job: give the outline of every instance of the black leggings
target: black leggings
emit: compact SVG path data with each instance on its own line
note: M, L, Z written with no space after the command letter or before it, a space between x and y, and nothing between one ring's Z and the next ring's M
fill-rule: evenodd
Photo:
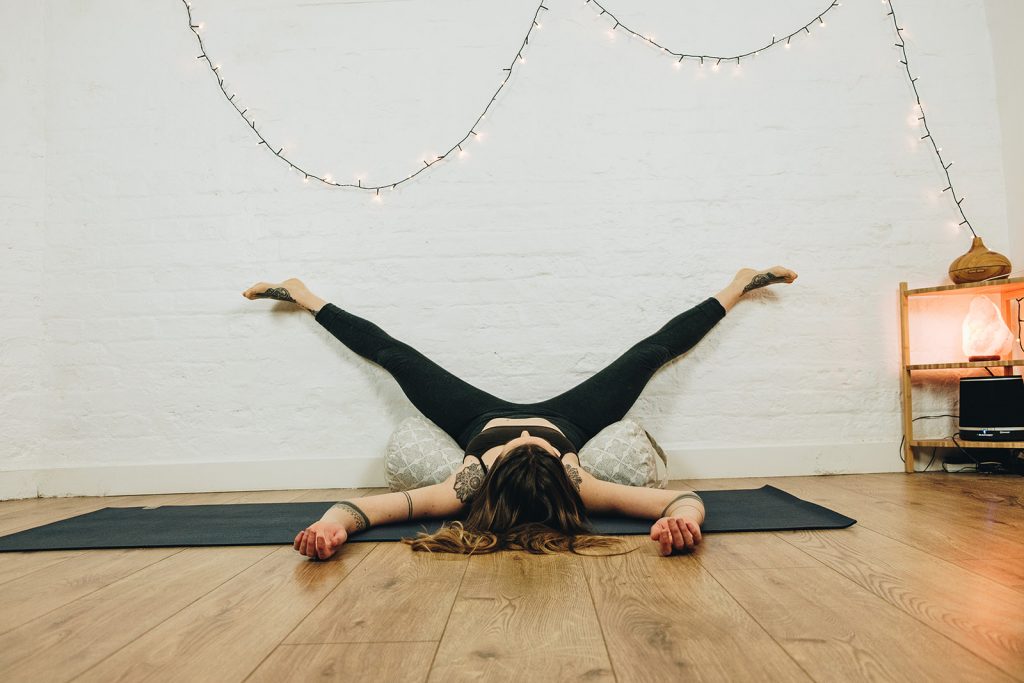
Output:
M353 351L388 370L417 409L455 440L463 450L488 421L495 418L544 417L559 427L578 449L609 424L620 420L635 402L655 372L665 364L693 347L727 313L721 303L712 297L675 317L655 333L634 345L603 370L563 394L539 403L524 404L508 402L476 388L447 371L409 345L393 338L375 324L327 302L316 315L315 320Z

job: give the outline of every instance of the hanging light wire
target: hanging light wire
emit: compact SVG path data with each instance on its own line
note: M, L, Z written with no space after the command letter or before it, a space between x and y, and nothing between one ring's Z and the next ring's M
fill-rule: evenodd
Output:
M761 47L741 54L731 55L718 55L696 54L677 52L655 41L651 36L639 33L629 27L597 0L586 0L586 4L590 5L600 11L599 16L608 16L610 20L614 22L613 31L621 30L648 43L660 51L677 59L677 63L682 63L686 58L699 60L702 66L705 60L715 61L717 67L721 62L735 61L738 66L742 58L747 58L779 45L784 45L788 47L792 38L803 32L810 34L810 28L816 21L821 26L825 26L823 18L828 12L841 5L839 1L834 1L815 17L801 27L779 39L774 34L770 43L766 43Z
M943 160L941 152L930 130L917 86L918 77L913 76L910 69L906 43L902 33L905 29L899 25L891 0L883 0L889 7L888 17L890 16L899 41L895 45L901 49L902 57L899 61L904 66L911 86L913 90L919 115L918 120L922 123L925 133L920 140L927 139L931 144L946 177L946 186L941 193L949 191L963 220L959 224L959 226L967 225L974 237L978 237L965 214L962 207L965 197L958 198L948 169L954 164L951 160L948 164Z
M526 61L524 55L533 31L541 26L538 20L541 12L549 9L542 0L537 6L525 36L509 66L502 69L504 76L489 100L466 134L444 153L432 159L422 159L422 165L404 177L390 182L365 184L361 177L354 183L343 183L335 181L330 174L320 175L297 164L284 155L284 147L276 147L269 142L256 126L256 121L236 99L237 93L229 92L221 71L221 65L215 63L209 55L200 32L204 28L202 23L195 23L189 0L182 0L188 15L190 29L195 35L202 53L196 57L205 61L216 79L223 95L256 135L259 145L265 145L269 151L302 176L302 180L307 183L312 179L328 186L371 191L379 201L381 189L394 189L399 185L415 178L457 150L461 156L464 151L463 145L472 138L480 138L477 128L488 112L511 77L515 68ZM704 60L714 60L716 68L723 61L736 61L737 66L742 58L748 57L778 45L789 45L792 38L802 32L810 33L809 28L816 22L824 26L823 16L842 3L835 1L805 25L780 39L773 35L771 42L762 47L742 54L727 56L690 54L673 51L640 34L621 23L618 18L596 0L585 0L600 10L600 15L608 15L615 23L613 29L621 29L645 41L675 58L677 66L686 58L698 59L703 66Z
M284 155L284 148L272 146L257 127L255 119L247 116L248 108L244 108L236 100L236 93L230 93L225 86L225 78L220 74L221 66L212 60L204 44L200 31L203 27L202 23L195 23L191 10L191 3L187 0L182 0L187 12L190 28L197 38L201 53L197 58L205 60L218 83L223 95L250 127L259 140L258 145L264 145L277 157L303 176L304 181L315 180L334 187L373 191L375 199L380 197L380 190L388 188L394 189L399 185L413 179L455 151L463 152L463 145L471 138L480 137L476 128L484 118L511 77L514 69L525 61L523 55L529 43L530 36L535 29L540 27L538 20L541 11L548 11L543 1L538 4L524 38L509 66L503 69L504 77L486 105L465 135L443 154L422 161L423 166L403 178L389 182L373 184L364 184L361 178L353 183L341 183L333 180L330 174L319 175L298 165Z
M382 189L394 189L418 176L457 150L461 156L464 151L463 146L470 138L479 138L478 127L510 79L515 68L525 62L524 54L533 30L540 27L539 19L541 11L548 11L543 0L538 4L525 36L509 66L502 69L504 76L489 100L466 134L444 153L432 159L422 159L423 166L403 178L390 182L364 185L361 177L354 183L340 183L333 180L330 174L319 175L300 166L285 156L283 147L274 147L257 128L255 119L247 116L248 110L236 101L236 93L229 93L219 64L215 64L207 51L200 33L204 25L194 23L189 0L182 0L187 12L190 28L196 36L201 53L197 58L205 60L226 99L249 126L257 137L260 145L264 145L277 157L303 176L303 182L312 179L329 186L371 191L378 200ZM789 46L792 38L803 32L809 35L811 26L816 22L821 26L825 26L823 16L842 4L835 0L810 21L780 39L773 35L770 43L744 53L732 55L715 55L677 52L655 41L651 36L642 34L629 27L597 0L586 0L586 4L591 5L603 16L607 15L614 24L611 30L620 30L647 43L662 52L675 58L677 66L687 59L698 60L702 66L706 60L714 61L716 69L723 61L735 61L738 66L741 60L780 45ZM920 140L929 140L943 170L947 181L943 193L949 191L963 220L958 225L966 225L973 236L977 236L962 207L965 197L958 197L949 172L952 162L946 163L929 127L917 86L917 78L911 73L905 41L891 0L883 0L889 7L889 13L899 42L895 44L903 52L900 62L904 67L915 96L919 117L925 132Z

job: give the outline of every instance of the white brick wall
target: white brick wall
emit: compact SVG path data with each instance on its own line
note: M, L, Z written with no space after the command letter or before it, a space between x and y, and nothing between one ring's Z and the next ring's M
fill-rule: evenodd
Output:
M581 382L683 309L714 293L742 266L788 265L800 272L800 283L743 301L694 352L660 371L631 411L669 451L672 477L899 470L897 283L940 284L949 261L967 248L934 156L911 121L912 99L883 3L846 2L809 36L717 73L681 68L623 33L609 40L606 21L580 0L551 0L520 67L481 127L485 138L464 161L445 162L373 204L368 194L304 184L257 141L220 94L177 3L76 3L65 0L0 7L9 34L0 68L4 269L0 496L383 484L382 452L392 428L415 410L388 374L344 348L303 311L239 296L253 282L300 276L322 297L372 320L480 388L518 402L541 401ZM211 54L265 135L298 163L338 179L397 180L462 136L489 98L521 41L535 2L416 1L397 4L193 3ZM929 118L973 222L996 251L1008 246L999 122L988 29L982 0L897 3ZM690 52L741 52L800 26L826 3L671 3L661 0L613 7L627 23Z

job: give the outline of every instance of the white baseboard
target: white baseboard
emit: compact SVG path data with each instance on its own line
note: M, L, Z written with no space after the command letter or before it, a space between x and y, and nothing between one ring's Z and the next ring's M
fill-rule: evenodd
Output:
M37 497L90 496L297 489L385 487L383 457L238 462L125 465L9 471L0 472L0 500ZM699 449L661 444L669 455L669 475L671 479L755 477L902 471L897 442L874 443L716 448Z
M698 448L661 444L669 457L669 475L671 479L727 478L752 477L797 476L857 473L902 472L904 467L900 459L899 442L829 444L805 444L747 447L713 448Z
M382 457L343 459L323 459L124 465L12 471L0 472L0 500L33 497L101 496L176 493L375 487L385 486Z

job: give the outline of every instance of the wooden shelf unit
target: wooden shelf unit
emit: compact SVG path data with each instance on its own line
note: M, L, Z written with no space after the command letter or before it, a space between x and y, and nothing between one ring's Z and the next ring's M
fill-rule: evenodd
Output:
M1024 360L1010 360L917 364L910 364L909 325L909 297L921 297L998 294L1004 321L1013 330L1016 319L1011 317L1014 299L1024 297L1024 276L984 282L913 289L908 289L906 282L900 282L900 314L902 363L901 380L901 397L903 428L905 439L904 453L905 471L909 473L914 472L913 447L947 447L1024 449L1024 442L986 442L943 439L914 439L913 426L911 380L913 371L967 368L1001 367L1006 376L1014 374L1014 367L1024 367Z
M919 447L939 447L954 448L958 446L965 448L994 448L1017 449L1024 449L1024 442L991 442L971 441L944 439L926 439L924 440L912 440L911 445Z

